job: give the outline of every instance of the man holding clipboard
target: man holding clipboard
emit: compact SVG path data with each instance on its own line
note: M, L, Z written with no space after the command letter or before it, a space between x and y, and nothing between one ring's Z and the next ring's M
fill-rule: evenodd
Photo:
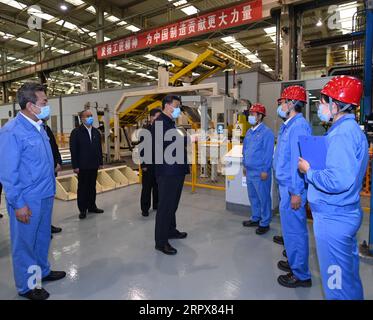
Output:
M349 299L360 300L364 298L362 285L359 273L359 259L356 235L361 225L363 214L360 203L360 194L369 158L367 140L355 119L354 110L359 106L363 88L361 81L353 77L347 76L337 76L329 81L321 92L321 101L318 111L318 115L321 121L326 122L332 120L333 124L325 136L327 148L323 168L316 168L311 164L313 159L304 160L300 157L298 166L301 173L305 173L309 184L307 197L313 214L316 245L324 292L327 299L333 299L344 300Z

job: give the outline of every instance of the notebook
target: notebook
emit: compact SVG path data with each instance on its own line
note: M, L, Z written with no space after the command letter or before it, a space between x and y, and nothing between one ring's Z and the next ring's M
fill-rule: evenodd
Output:
M300 154L302 158L309 162L312 169L318 170L322 170L326 168L327 144L325 136L299 136L299 142Z

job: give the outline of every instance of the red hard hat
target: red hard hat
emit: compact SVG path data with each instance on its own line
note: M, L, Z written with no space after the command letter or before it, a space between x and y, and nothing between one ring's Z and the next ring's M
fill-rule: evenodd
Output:
M321 92L321 94L325 95L341 102L354 105L359 107L360 103L361 97L363 93L363 85L361 81L354 77L341 75L343 76L337 76L331 79L324 87Z
M294 100L301 101L306 103L307 101L307 96L305 88L304 88L300 86L296 85L294 86L290 86L284 89L279 100L284 99L290 100Z
M250 109L249 108L249 112L254 112L262 114L265 116L266 116L266 110L265 106L259 103L255 103L257 104L252 105Z

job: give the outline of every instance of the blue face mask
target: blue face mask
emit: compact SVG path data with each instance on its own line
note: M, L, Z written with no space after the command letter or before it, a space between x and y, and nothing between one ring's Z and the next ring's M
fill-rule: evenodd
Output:
M256 119L256 117L254 116L249 116L249 120L248 120L250 124L254 126L257 122Z
M172 115L173 119L177 119L181 114L181 110L180 107L177 107L173 109Z
M92 116L91 116L87 118L86 118L85 122L88 126L92 126L94 122L94 120Z
M317 112L319 119L323 122L329 122L331 118L331 115L329 114L325 114L321 111L323 111L323 106L325 105L321 104L318 107L318 112Z
M282 109L282 105L279 105L277 109L277 112L278 116L284 119L288 118L287 117L287 112L283 111Z
M35 106L41 110L42 111L38 114L35 114L35 115L39 120L43 120L47 119L50 115L50 107L49 105L42 107L40 107L36 105L33 106Z

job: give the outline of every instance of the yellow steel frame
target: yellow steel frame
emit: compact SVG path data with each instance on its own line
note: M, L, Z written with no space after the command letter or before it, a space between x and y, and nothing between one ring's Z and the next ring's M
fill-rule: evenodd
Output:
M175 64L174 70L175 74L170 78L169 83L170 86L182 86L180 79L192 73L197 68L207 63L213 65L209 67L205 66L208 70L200 75L200 76L193 80L192 85L198 84L212 75L228 66L229 60L222 60L215 56L215 52L208 49L200 55L198 57L195 61L184 67L182 62L178 60L174 62ZM167 94L151 94L143 97L129 107L124 111L120 113L119 118L123 125L133 124L144 118L150 110L161 107L161 100ZM110 119L110 124L113 128L114 124L114 119ZM190 119L188 120L193 124Z

